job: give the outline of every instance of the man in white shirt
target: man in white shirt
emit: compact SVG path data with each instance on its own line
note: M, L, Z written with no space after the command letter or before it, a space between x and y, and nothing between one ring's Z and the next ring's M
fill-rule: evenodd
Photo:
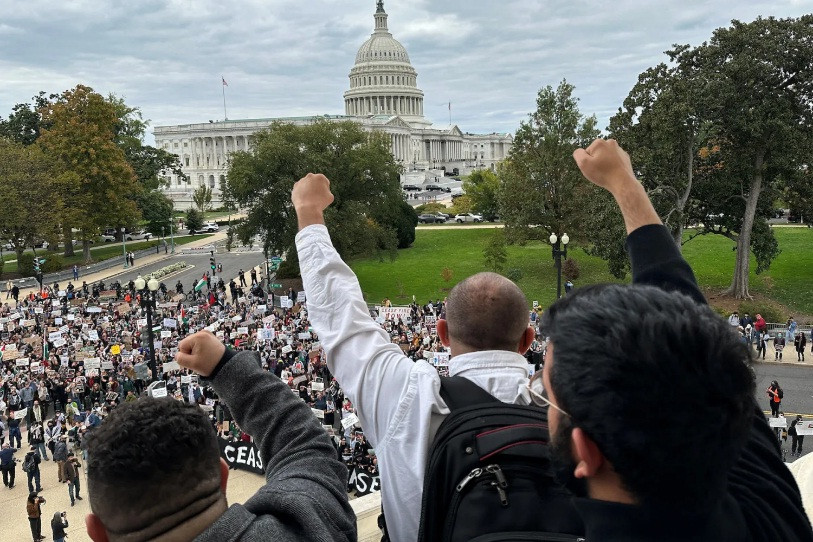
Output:
M354 273L341 259L332 244L324 223L323 212L333 201L328 179L322 175L309 174L295 185L292 195L300 229L296 241L304 288L307 294L309 318L318 334L331 371L355 406L366 437L375 449L382 480L382 500L390 539L396 542L415 541L418 535L424 473L429 450L437 430L449 411L439 393L440 378L435 368L425 361L412 362L371 317ZM523 357L534 338L534 330L528 326L528 302L519 288L510 280L492 273L481 273L465 280L453 288L447 299L446 318L437 320L437 332L443 344L451 348L450 375L466 377L502 402L529 405L527 360Z

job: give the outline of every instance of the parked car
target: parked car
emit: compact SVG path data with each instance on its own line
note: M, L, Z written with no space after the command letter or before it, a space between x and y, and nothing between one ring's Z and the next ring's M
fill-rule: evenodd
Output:
M149 240L152 236L152 234L143 230L138 231L130 232L126 232L126 241L141 240Z
M189 234L202 233L214 233L219 231L219 227L217 223L209 221L211 222L204 222L200 229L195 230L191 229L189 230Z
M421 188L415 185L407 184L402 186L403 191L419 191L422 189Z
M434 184L430 184L425 186L425 190L430 191L437 191L451 193L451 188L447 187L441 187L440 185Z
M471 213L462 213L455 216L455 221L459 223L471 222L476 223L483 222L483 216Z
M115 242L116 240L115 234L102 233L100 236L100 240L105 243L111 242Z
M452 217L448 214L440 212L439 212L435 215L441 220L439 221L445 222L451 218Z
M445 222L445 219L442 218L435 214L430 214L422 214L418 216L419 223L430 223Z

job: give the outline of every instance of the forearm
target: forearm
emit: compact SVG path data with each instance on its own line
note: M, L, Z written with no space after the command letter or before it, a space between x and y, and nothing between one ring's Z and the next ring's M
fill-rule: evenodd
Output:
M318 224L325 225L323 210L308 208L300 208L296 210L297 214L299 232L310 225Z
M266 467L266 476L269 481L302 476L315 470L325 477L325 482L340 485L346 481L346 471L343 465L335 460L335 454L325 431L319 424L309 408L292 393L286 384L272 374L262 370L258 365L256 352L247 351L236 354L219 371L212 384L219 397L225 402L237 424L255 439Z
M618 205L624 219L626 229L628 234L643 226L663 223L654 208L642 184L635 179L632 178L622 183L612 193Z

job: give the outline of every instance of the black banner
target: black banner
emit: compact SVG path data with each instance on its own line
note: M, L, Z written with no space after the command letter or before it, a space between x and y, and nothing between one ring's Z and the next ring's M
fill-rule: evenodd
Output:
M363 496L376 491L380 491L380 478L378 474L373 475L363 469L359 469L356 467L351 467L349 474L349 480L348 484L350 489L354 489L357 497Z
M265 474L265 466L258 449L253 442L245 442L239 441L231 442L219 437L220 452L221 456L227 463L232 468L243 470L259 474Z

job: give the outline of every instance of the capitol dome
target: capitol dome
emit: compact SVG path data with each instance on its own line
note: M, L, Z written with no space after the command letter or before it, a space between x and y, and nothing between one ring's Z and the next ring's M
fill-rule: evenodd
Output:
M349 73L350 89L344 93L346 112L348 116L396 115L415 125L428 125L423 116L423 93L417 86L417 73L412 66L406 48L388 31L387 20L388 16L384 9L383 0L378 0L374 16L375 24L374 31L369 39L359 48L354 66Z

